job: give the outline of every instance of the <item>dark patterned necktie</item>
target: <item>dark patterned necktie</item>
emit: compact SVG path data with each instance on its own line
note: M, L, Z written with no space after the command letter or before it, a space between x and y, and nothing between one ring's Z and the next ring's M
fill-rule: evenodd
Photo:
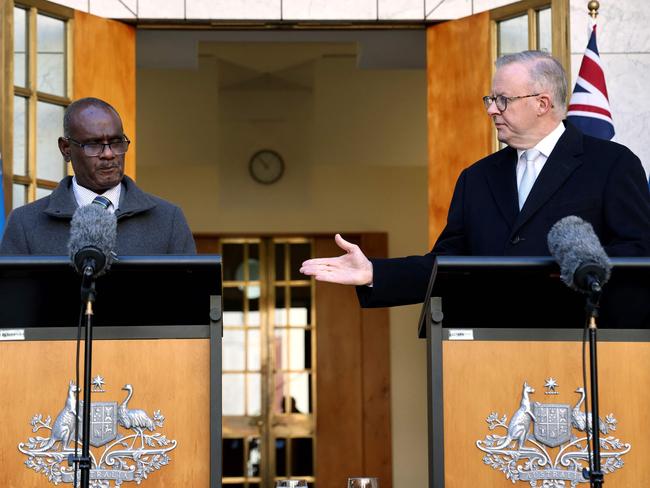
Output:
M101 195L97 195L99 196L95 197L92 203L100 206L106 210L109 208L112 202L106 197Z

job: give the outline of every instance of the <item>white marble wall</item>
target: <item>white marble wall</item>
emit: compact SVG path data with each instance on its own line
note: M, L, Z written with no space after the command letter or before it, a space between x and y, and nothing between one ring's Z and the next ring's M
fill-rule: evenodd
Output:
M175 20L273 20L298 21L365 21L410 20L414 21L456 19L515 2L516 0L266 0L51 0L57 3L100 16L121 19L156 20L160 19Z
M646 80L650 78L650 13L645 0L617 0L613 2L602 1L598 18L597 43L605 74L610 104L616 132L615 140L627 146L639 156L648 174L650 174L650 93ZM576 77L588 39L589 23L586 6L586 0L570 0L571 16L571 49L572 81Z

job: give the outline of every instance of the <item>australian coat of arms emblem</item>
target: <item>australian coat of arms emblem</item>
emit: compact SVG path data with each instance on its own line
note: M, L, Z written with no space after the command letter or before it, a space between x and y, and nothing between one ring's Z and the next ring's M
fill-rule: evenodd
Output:
M529 483L531 487L552 488L576 487L582 483L590 483L583 475L583 469L589 467L589 453L587 440L592 431L592 418L582 410L585 399L584 387L576 388L575 393L579 395L574 406L567 404L533 402L530 397L536 390L524 382L519 408L515 411L509 421L506 415L501 416L496 412L490 413L486 420L490 431L502 430L503 434L491 434L476 442L476 446L485 453L483 460L485 464L504 473L507 479L515 483L519 481ZM610 473L622 467L624 463L621 457L631 450L630 444L624 443L612 435L618 424L612 413L598 421L600 434L601 466L603 473ZM546 381L547 395L556 394L557 383L552 377Z
M178 444L158 431L163 427L164 417L158 409L150 416L144 410L129 408L134 389L129 383L122 388L126 393L122 401L91 402L91 419L89 444L97 449L91 449L90 487L97 488L119 487L123 482L134 482L139 484L155 471L167 465L171 460L168 454ZM68 465L68 457L75 449L76 430L79 438L78 449L81 453L81 422L84 405L80 401L80 412L76 412L76 395L79 388L70 381L62 408L53 420L50 415L36 414L31 419L32 432L39 434L18 445L19 451L26 455L25 465L44 476L54 484L74 482L74 467ZM93 380L93 393L104 393L103 387L104 381L100 375Z

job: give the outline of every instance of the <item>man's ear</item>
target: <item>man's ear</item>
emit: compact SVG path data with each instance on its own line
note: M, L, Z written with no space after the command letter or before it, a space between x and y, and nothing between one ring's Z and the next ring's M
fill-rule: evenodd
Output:
M538 96L538 115L543 115L551 111L554 107L552 100L548 94L543 93Z
M63 155L64 160L67 162L71 161L71 150L69 141L65 138L63 137L59 137L58 142L58 146L62 155Z

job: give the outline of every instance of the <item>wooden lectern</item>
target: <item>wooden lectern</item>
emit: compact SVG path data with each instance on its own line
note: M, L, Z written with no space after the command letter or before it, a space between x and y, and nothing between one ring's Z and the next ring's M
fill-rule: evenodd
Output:
M589 486L579 471L588 465L585 441L588 419L581 413L584 401L581 344L585 319L583 296L565 286L559 279L559 268L550 258L437 257L420 320L420 336L426 338L428 362L429 488ZM604 286L599 324L598 366L599 370L602 461L606 485L611 488L650 487L650 471L646 468L650 450L650 267L650 259L614 258L611 280Z
M221 262L220 256L150 256L146 257L120 257L105 276L97 278L93 323L93 377L90 444L93 464L89 480L104 480L106 486L166 486L221 487L221 347L222 329ZM0 256L0 409L4 417L0 427L0 485L10 487L74 486L66 458L74 449L74 391L77 324L80 319L80 279L65 257ZM83 384L83 363L78 380Z

